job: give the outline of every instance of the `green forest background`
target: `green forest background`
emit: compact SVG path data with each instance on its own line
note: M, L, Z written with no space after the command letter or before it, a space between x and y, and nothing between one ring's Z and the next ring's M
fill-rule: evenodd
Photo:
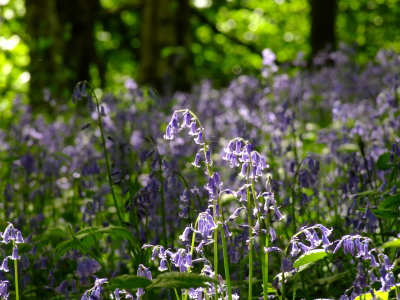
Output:
M36 111L48 106L45 100L51 98L69 101L74 85L81 80L88 80L101 90L115 92L121 89L128 78L133 78L138 84L151 86L164 95L170 95L177 90L187 90L204 78L210 79L216 87L227 85L231 79L242 74L259 74L262 60L261 53L263 49L270 48L276 53L278 64L287 69L294 67L296 59L303 56L309 67L316 54L325 49L332 50L346 47L355 53L354 59L362 65L373 59L380 47L400 52L400 0L191 0L118 0L0 0L0 112L7 113L16 94L22 94L24 101L29 101Z

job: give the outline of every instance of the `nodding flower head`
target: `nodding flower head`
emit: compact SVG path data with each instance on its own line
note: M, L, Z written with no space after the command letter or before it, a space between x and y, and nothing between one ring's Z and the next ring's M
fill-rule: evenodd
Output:
M18 229L15 229L13 225L10 222L3 234L0 233L0 235L2 238L1 242L5 244L7 244L12 241L13 241L17 244L22 243L24 243L24 240L21 233Z
M269 167L266 163L265 158L260 155L257 151L251 151L252 147L250 143L243 142L241 138L236 138L228 142L228 145L224 149L224 153L223 160L229 161L231 168L235 167L240 166L240 162L242 163L241 170L239 176L246 178L248 177L255 180L262 175L262 171Z

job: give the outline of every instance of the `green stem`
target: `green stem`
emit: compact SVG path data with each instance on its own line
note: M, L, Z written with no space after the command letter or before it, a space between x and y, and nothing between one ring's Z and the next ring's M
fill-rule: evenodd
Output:
M231 300L232 300L232 295L231 284L229 268L229 260L227 250L227 246L225 234L223 229L221 223L219 223L218 227L221 234L222 244L223 251L223 255L225 274L226 284L228 295L228 299ZM220 199L218 197L219 202L220 202ZM221 207L220 203L219 204L220 208Z
M249 236L249 246L248 244L249 252L249 265L248 286L248 299L252 299L252 287L253 267L253 261L252 240L252 213L250 197L250 192L249 187L246 187L247 193L247 210L248 216ZM248 174L249 176L249 172L248 170Z
M19 287L18 272L18 268L17 259L14 259L14 270L15 282L15 286L16 300L19 300ZM15 241L13 241L13 247L15 247Z
M123 225L123 220L120 213L115 194L114 187L112 180L111 173L111 169L107 150L106 145L104 130L101 113L100 104L95 92L88 82L83 82L83 84L86 84L90 89L95 99L98 118L97 117L98 125L100 130L103 149L105 160L106 161L107 175L114 204L118 217L120 224Z

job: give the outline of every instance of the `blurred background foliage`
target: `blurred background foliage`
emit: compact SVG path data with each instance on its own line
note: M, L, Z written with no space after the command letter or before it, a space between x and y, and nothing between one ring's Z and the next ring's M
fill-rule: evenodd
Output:
M42 111L61 101L68 101L76 81L89 80L96 86L107 91L117 92L128 78L132 78L140 84L155 87L161 94L170 95L177 90L186 90L204 78L210 78L216 87L225 86L235 77L241 74L259 74L261 66L261 51L268 47L276 53L278 62L281 66L294 67L291 63L301 54L309 62L322 49L335 49L343 42L354 50L356 60L363 65L374 58L378 49L383 48L400 52L400 0L191 0L37 0L0 0L0 111L7 112L15 95L22 94L32 105L34 110Z

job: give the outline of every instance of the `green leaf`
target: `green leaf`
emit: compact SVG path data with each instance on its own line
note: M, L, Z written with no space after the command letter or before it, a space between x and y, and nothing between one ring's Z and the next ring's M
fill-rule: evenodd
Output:
M297 270L290 272L285 272L284 275L284 279L286 280L290 278L295 276L301 272L307 269L313 265L314 264L313 262L300 266ZM281 281L283 280L283 273L281 272L276 275L275 278L278 278L280 282Z
M145 277L138 276L134 275L129 275L125 274L111 279L109 285L112 290L117 289L115 288L126 289L145 288L151 284L152 282L151 280Z
M157 288L171 288L184 289L202 287L207 287L207 283L217 283L217 281L213 278L208 277L201 275L193 273L167 272L169 273L163 273L158 276L148 288L148 289Z
M378 291L374 291L375 297L375 299L371 293L366 293L356 297L354 300L366 300L373 299L388 300L389 296L389 292Z
M379 156L379 157L377 161L376 165L379 170L386 170L392 167L392 164L390 162L390 153L388 152L386 152Z
M382 245L383 248L388 248L392 247L396 248L400 248L400 239L398 238L387 242Z
M373 214L380 218L385 219L391 219L399 217L399 213L393 210L387 209L372 209Z
M294 262L293 267L296 268L297 268L304 265L315 262L322 259L323 258L328 255L323 249L314 249L316 250L311 250L306 253L305 253L302 255Z
M380 209L397 208L400 206L400 193L393 195L385 198L380 204L379 207Z

